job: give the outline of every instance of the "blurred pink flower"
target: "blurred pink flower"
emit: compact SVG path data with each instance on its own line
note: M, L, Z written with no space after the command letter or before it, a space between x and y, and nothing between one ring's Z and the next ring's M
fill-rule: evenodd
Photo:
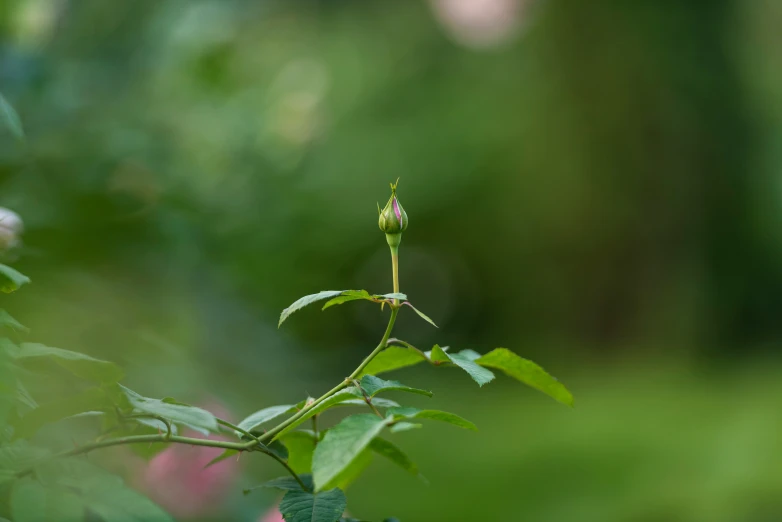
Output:
M153 500L177 518L184 519L207 515L216 511L232 486L238 472L238 463L236 458L230 458L205 468L210 461L222 453L222 449L173 444L155 456L141 472L139 487ZM206 408L220 418L228 418L227 412L219 405L207 405ZM209 436L214 440L230 440L221 436ZM202 437L199 433L186 433L185 436Z

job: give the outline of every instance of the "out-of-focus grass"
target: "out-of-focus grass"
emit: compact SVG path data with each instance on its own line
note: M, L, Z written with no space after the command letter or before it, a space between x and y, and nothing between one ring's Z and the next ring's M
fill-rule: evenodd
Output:
M386 462L376 461L365 480L352 488L349 508L356 515L372 521L393 514L404 521L627 522L699 522L776 521L782 519L782 502L778 494L782 487L782 416L779 409L782 369L778 366L693 376L679 370L637 368L607 375L596 368L569 382L577 397L576 409L569 410L508 380L475 390L461 375L438 376L434 405L462 414L480 425L478 434L437 425L391 437L411 454L432 484L428 486L407 476Z

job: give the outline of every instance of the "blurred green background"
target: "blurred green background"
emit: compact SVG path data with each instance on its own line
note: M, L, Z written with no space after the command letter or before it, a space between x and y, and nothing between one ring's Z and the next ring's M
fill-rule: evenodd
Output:
M572 411L508 379L479 388L463 373L420 368L395 378L436 391L431 406L459 413L480 425L478 434L435 425L393 437L420 465L428 487L379 460L348 493L350 513L372 521L394 514L403 521L638 522L774 522L782 520L782 320L782 3L758 0L557 1L507 0L354 1L350 0L1 0L0 5L0 90L20 114L28 138L22 142L0 132L0 205L20 213L26 226L17 266L35 282L4 304L40 341L116 361L128 370L128 385L148 396L167 396L204 405L221 404L235 421L262 407L321 394L350 371L381 336L386 318L368 303L302 312L277 331L278 312L301 295L325 289L365 288L373 292L391 292L388 250L377 224L375 203L388 200L388 183L400 177L399 195L412 221L400 249L402 290L441 326L436 331L410 313L401 315L395 335L425 349L435 343L484 352L502 345L536 361L563 380L577 398ZM247 458L234 487L204 519L254 521L274 502L273 494L241 496L241 487L281 474L271 461Z

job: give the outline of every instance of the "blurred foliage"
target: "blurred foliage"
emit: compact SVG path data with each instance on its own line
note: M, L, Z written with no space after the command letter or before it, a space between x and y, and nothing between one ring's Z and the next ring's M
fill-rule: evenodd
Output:
M697 436L681 441L678 428L717 437L693 418L695 411L719 411L725 387L709 376L661 396L642 371L616 383L615 390L629 405L614 404L604 392L603 369L622 362L638 369L660 360L684 373L694 367L718 373L760 356L775 371L748 390L736 383L734 400L768 412L782 334L782 184L782 70L779 66L782 7L775 2L702 1L482 2L521 6L513 16L522 19L514 36L492 47L468 46L442 13L457 1L245 0L4 0L0 5L0 92L20 114L26 141L0 129L0 204L22 215L26 230L17 265L35 284L6 306L46 344L69 347L122 364L133 382L154 396L169 393L193 402L217 399L233 406L236 419L266 404L298 400L302 386L317 394L373 346L384 321L369 305L309 314L313 322L277 332L277 313L297 296L329 287L392 291L382 234L376 228L375 200L384 202L386 183L399 177L411 223L401 253L402 290L442 328L435 333L412 317L400 319L400 335L463 348L506 345L570 380L583 376L575 395L596 394L577 409L579 416L607 420L600 431L577 425L561 442L562 462L592 468L606 483L575 472L566 487L531 464L550 469L554 449L535 453L521 442L503 481L538 490L529 520L718 520L709 509L731 503L732 520L773 520L782 514L774 496L737 479L712 488L681 478L674 469L618 472L630 456L654 462L671 447L684 454L701 445ZM483 454L459 462L484 494L492 471L510 458ZM754 443L752 422L738 414L724 426L724 447ZM495 485L497 512L479 511L485 520L503 520L516 499L516 488ZM480 423L482 435L459 434L458 446L487 445L504 434ZM593 516L558 512L580 495L596 499ZM631 410L651 431L623 430L606 419L627 417ZM508 404L526 418L549 413L525 402ZM779 471L750 469L747 474L778 484ZM732 452L718 450L708 456L732 471ZM447 469L433 488L458 488ZM594 451L624 440L625 453ZM693 396L691 414L669 415ZM364 490L367 509L386 498ZM652 498L659 510L628 512ZM647 390L626 389L634 379L650 383ZM326 363L325 354L336 352L343 364ZM612 495L591 497L590 486Z

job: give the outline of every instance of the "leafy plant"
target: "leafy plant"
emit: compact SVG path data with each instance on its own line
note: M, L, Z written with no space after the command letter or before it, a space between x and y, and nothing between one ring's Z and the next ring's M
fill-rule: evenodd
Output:
M150 399L120 384L124 372L115 364L72 351L19 341L27 329L6 312L0 309L0 411L5 428L0 433L0 517L19 522L46 520L172 520L159 507L124 485L121 480L78 456L111 446L183 444L221 448L225 451L209 465L241 453L260 453L278 462L288 475L249 489L274 488L284 492L279 508L287 522L332 522L356 520L344 517L347 502L344 490L369 465L374 455L380 455L413 476L422 478L417 466L386 434L394 435L418 427L431 420L474 431L475 424L451 412L402 406L382 395L392 391L432 397L433 392L377 376L421 363L464 370L480 387L494 380L496 369L570 406L574 400L568 390L539 366L505 348L497 348L483 355L468 349L456 351L437 345L425 352L402 340L391 337L398 314L407 307L434 326L429 317L414 307L400 288L398 274L400 241L409 221L396 195L396 184L392 184L392 194L384 209L379 209L379 225L391 250L393 293L374 294L364 290L332 290L305 296L281 312L280 325L294 313L315 302L326 301L322 309L362 299L388 309L389 321L379 343L346 378L318 398L308 398L292 404L266 406L235 425L204 410L170 398ZM102 431L95 439L56 453L35 436L50 424L77 416L90 416L101 420ZM30 375L43 375L72 382L72 392L60 397L41 400L26 387ZM344 406L365 407L369 412L348 415L333 426L325 427L318 420L323 411ZM10 293L30 280L7 265L0 265L0 289ZM186 427L204 434L229 434L234 440L227 441L181 436L179 430Z

